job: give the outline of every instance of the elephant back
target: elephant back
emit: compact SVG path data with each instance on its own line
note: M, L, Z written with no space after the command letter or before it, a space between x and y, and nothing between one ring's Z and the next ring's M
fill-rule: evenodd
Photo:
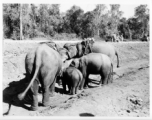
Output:
M49 42L42 42L39 44L45 44L57 51L59 52L59 50L61 47L57 44L51 41Z

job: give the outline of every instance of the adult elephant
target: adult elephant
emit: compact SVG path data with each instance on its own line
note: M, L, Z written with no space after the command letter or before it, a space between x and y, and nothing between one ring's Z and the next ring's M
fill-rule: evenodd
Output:
M73 58L77 58L82 57L82 56L92 52L91 50L93 50L91 48L94 42L95 41L88 40L84 40L84 41L76 43L66 43L63 47L68 50L69 59Z
M59 48L58 51L61 56L62 62L64 62L70 58L69 51L67 49L63 48Z
M41 84L42 88L43 97L42 99L42 103L44 106L48 106L50 103L49 97L53 94L55 86L56 80L56 78L61 71L62 63L60 54L58 52L47 45L46 44L42 44L32 51L28 52L25 59L25 65L28 81L29 79L29 84L22 94L21 92L18 96L19 100L23 100L28 90L29 90L30 88L33 100L33 101L31 105L31 110L37 110L38 108L38 93L39 83Z
M111 78L111 74L113 71L113 66L111 61L109 57L106 55L99 53L91 53L89 54L84 56L80 58L75 59L71 62L70 66L75 67L80 70L83 76L83 79L80 86L80 89L83 89L84 85L87 86L88 84L88 80L89 74L99 74L101 75L101 79L99 83L100 85L101 83L105 85L106 84L108 84L110 80L113 81L109 78Z
M113 63L115 55L117 56L117 67L119 67L119 59L117 50L113 47L115 46L112 46L112 45L105 42L101 42L97 41L94 43L93 42L92 48L92 52L95 53L101 53L106 55L109 56L112 62Z
M61 56L62 62L65 62L69 57L69 51L66 49L62 47L56 43L51 41L47 42L42 42L39 44L45 44L57 51L58 51Z
M59 46L59 45L52 41L48 41L50 42L40 42L40 46L41 44L45 44L57 51L59 51L60 48L63 48Z

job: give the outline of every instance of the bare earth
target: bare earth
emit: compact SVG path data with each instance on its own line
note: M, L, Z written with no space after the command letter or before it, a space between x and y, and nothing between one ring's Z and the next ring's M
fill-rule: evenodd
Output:
M56 83L56 90L55 95L52 99L52 105L49 107L44 107L40 105L38 111L30 111L29 109L30 105L28 103L24 106L20 106L18 101L12 103L9 114L7 112L9 108L9 104L17 94L24 90L24 85L22 82L25 76L25 72L24 61L26 53L37 46L37 43L9 42L4 42L3 47L3 115L14 116L96 116L100 117L107 116L111 117L112 116L125 117L129 116L136 117L150 117L150 98L149 87L150 89L149 82L149 43L145 42L123 43L108 43L114 45L118 51L120 62L120 68L116 68L116 60L115 58L114 70L115 74L113 75L114 79L113 83L105 86L98 87L96 83L100 80L100 76L95 76L91 75L89 79L94 79L90 83L90 88L84 90L80 93L76 95L72 96L70 95L62 94L62 86L58 86ZM41 101L42 96L40 92L39 97L39 101ZM27 98L27 101L30 101L29 98Z

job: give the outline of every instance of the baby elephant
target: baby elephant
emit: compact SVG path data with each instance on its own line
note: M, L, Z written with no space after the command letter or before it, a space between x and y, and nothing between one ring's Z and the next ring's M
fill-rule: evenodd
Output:
M79 90L79 86L81 83L83 78L82 74L79 70L74 67L69 67L64 70L63 71L62 81L64 93L66 92L66 85L68 85L68 88L71 95L77 94L78 88Z
M80 85L80 89L83 89L83 87L88 85L88 78L89 74L99 74L101 75L101 79L99 84L101 84L101 83L105 85L106 83L107 85L109 81L112 82L111 77L111 75L113 71L113 66L111 61L109 57L106 55L99 53L91 53L89 54L84 56L80 58L75 59L71 62L70 66L75 67L80 70L83 75L83 79L81 83L83 84Z

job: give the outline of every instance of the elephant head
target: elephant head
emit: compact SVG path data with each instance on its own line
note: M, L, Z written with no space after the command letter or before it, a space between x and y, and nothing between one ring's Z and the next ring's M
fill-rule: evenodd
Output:
M68 58L69 60L70 56L68 50L64 48L61 48L58 50L60 55L61 55L62 62L65 62Z
M70 65L70 67L74 67L80 70L84 76L86 75L86 71L85 70L87 66L87 62L85 58L83 57L79 58L73 59Z
M88 54L92 52L92 46L94 42L94 40L92 39L90 40L85 40L81 42L79 42L75 44L71 43L70 45L70 43L66 43L64 46L65 50L66 48L68 52L67 54L69 55L69 59L74 58L82 57L84 55Z
M58 74L57 78L56 83L58 83L59 87L62 83L63 73L70 65L73 59L69 59L71 60L65 60L62 65L62 67L59 74Z
M70 65L72 67L78 68L79 70L80 64L79 58L75 58L77 59L73 59Z
M82 52L83 54L81 56L88 54L92 52L92 48L94 41L94 39L88 39L90 40L85 40L81 42L82 46Z

